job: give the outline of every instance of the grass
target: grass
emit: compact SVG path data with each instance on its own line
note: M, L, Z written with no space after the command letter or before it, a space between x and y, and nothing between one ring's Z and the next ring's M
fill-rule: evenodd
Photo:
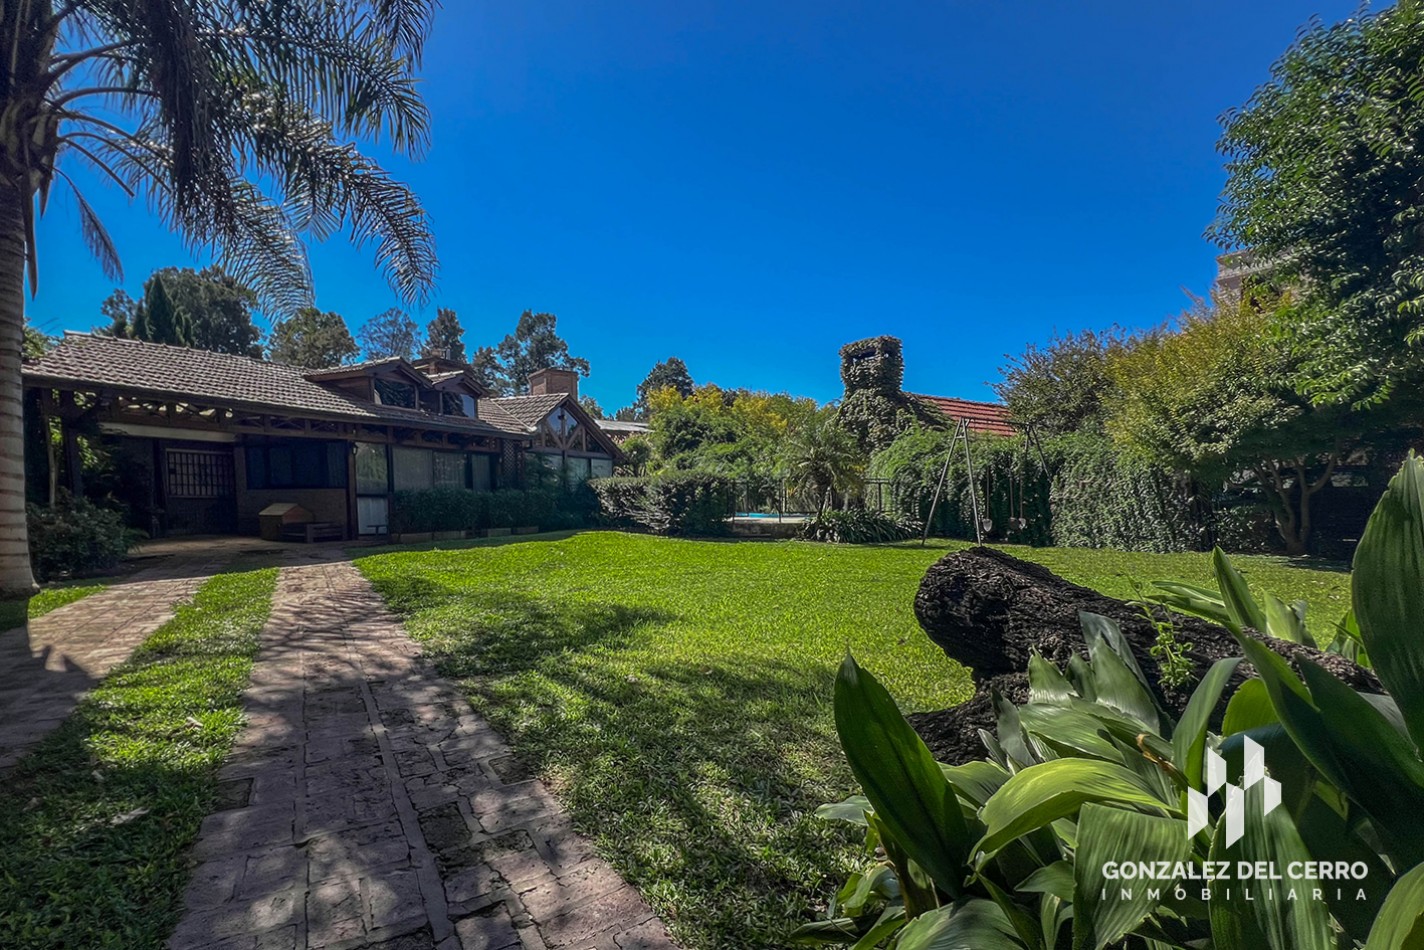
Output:
M107 585L100 583L77 583L75 584L61 584L45 588L30 599L28 607L28 617L32 620L42 616L58 608L77 601L105 589Z
M474 706L498 727L553 788L606 857L645 894L689 950L785 946L784 933L820 905L859 858L850 837L810 815L815 806L855 790L835 738L829 700L835 670L848 649L883 680L906 711L943 708L968 696L969 678L921 633L912 614L912 597L926 567L955 544L848 547L809 544L689 541L595 531L558 539L375 554L357 562L447 674L461 680ZM1134 579L1208 579L1205 555L1143 555L1101 551L1014 549L1071 579L1117 596L1131 596ZM1307 599L1330 615L1345 604L1346 575L1246 557L1240 565L1266 589Z
M179 918L188 872L183 855L212 806L215 774L241 726L240 695L248 681L260 631L268 615L277 572L264 570L215 576L85 698L67 721L18 764L0 791L0 946L13 950L63 947L144 949L162 947Z

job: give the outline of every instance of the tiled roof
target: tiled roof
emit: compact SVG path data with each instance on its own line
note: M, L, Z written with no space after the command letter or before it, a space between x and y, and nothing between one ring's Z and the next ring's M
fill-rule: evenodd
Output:
M563 402L567 394L559 393L540 395L529 395L497 398L494 402L520 421L532 427L537 425L547 417L549 413Z
M490 400L480 400L481 419L473 420L371 403L321 385L307 377L318 375L302 368L214 352L67 331L60 343L38 360L24 364L23 373L28 383L78 384L133 393L183 399L235 408L271 411L303 416L375 423L400 424L484 434L527 436L531 429L497 406L488 412Z
M971 432L1004 436L1012 436L1016 431L1010 422L1007 408L1000 404L918 394L910 394L923 403L938 410L956 422L962 419L968 419L968 427Z

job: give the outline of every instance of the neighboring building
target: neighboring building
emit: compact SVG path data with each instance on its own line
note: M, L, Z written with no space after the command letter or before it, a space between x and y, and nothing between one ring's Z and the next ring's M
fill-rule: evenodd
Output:
M60 421L71 491L83 493L78 434L111 436L117 471L109 474L145 527L155 533L258 533L258 513L273 503L295 503L319 521L338 526L344 537L386 533L393 493L440 486L482 491L523 485L527 454L548 455L555 446L569 476L610 471L620 452L577 406L555 399L541 417L534 404L493 398L462 363L437 358L412 363L400 357L317 371L209 351L68 332L56 348L23 367L27 411ZM551 430L563 431L562 442L551 440Z
M1010 422L1007 408L1000 404L918 394L910 394L923 404L938 411L956 423L966 419L970 433L1011 436L1016 432Z

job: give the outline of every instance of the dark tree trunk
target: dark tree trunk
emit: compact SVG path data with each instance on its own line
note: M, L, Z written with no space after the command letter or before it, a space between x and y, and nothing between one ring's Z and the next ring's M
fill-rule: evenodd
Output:
M21 369L24 310L25 232L21 211L21 194L0 180L0 448L0 527L0 631L25 624L27 603L35 588L29 560L25 504L24 432Z
M928 569L915 599L915 611L922 628L949 656L971 669L977 694L965 704L943 712L909 717L939 759L956 763L984 755L977 729L995 730L990 691L996 689L1013 702L1027 701L1027 663L1035 651L1062 668L1074 653L1087 656L1078 613L1085 611L1115 619L1162 706L1175 715L1181 712L1201 676L1217 659L1242 655L1239 645L1227 630L1197 618L1172 615L1179 643L1192 646L1183 652L1192 672L1182 688L1162 683L1159 668L1150 651L1157 639L1157 629L1138 607L1066 581L1039 565L1024 562L998 551L981 547L948 555ZM1290 660L1306 656L1358 690L1381 691L1374 675L1342 657L1284 641L1260 637L1273 650ZM1251 672L1245 664L1237 671L1238 682Z

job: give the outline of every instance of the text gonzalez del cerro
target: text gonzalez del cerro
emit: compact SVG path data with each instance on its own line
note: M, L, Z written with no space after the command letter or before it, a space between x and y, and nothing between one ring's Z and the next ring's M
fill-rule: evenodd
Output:
M1369 868L1364 862L1326 861L1293 861L1288 863L1283 874L1273 861L1221 861L1193 862L1145 861L1108 861L1102 867L1103 878L1110 880L1140 880L1170 882L1182 880L1211 882L1237 880L1349 881L1366 879Z

